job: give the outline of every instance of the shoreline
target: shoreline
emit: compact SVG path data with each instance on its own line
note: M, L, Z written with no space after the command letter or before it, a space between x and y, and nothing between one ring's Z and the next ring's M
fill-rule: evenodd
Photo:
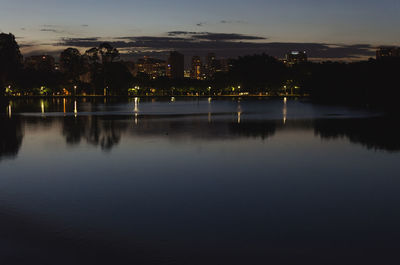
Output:
M310 98L310 95L198 95L200 96L192 95L134 95L106 95L108 96L100 95L79 95L75 96L59 95L52 95L48 96L40 95L33 95L29 96L5 96L4 99L27 99L34 98L32 99L43 98L138 98L136 97L143 98L172 98L170 97L179 98L237 98L293 98Z

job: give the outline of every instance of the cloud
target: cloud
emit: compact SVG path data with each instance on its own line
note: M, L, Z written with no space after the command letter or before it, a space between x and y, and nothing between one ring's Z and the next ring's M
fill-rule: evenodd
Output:
M257 43L247 42L237 42L237 40L259 40L265 38L254 36L249 36L237 34L203 33L197 33L193 35L189 32L170 32L167 37L162 36L158 37L154 36L128 36L109 39L107 40L94 37L95 38L64 38L56 45L61 46L84 47L94 47L105 41L109 42L112 45L117 48L136 48L167 49L216 49L223 49L231 47L245 48L248 47L253 46Z
M185 35L191 35L198 34L198 32L194 32L182 31L170 31L169 33L168 31L168 36L172 36Z
M139 57L144 55L153 56L157 58L165 58L166 54L172 50L177 50L185 54L187 58L195 55L204 56L210 52L215 52L219 57L226 58L233 58L250 54L257 54L264 53L281 58L288 52L294 50L306 51L310 58L321 59L351 60L364 59L374 56L374 51L375 47L367 44L357 44L353 45L337 44L313 43L265 42L263 37L243 35L239 34L177 31L172 31L167 33L168 37L145 36L133 37L129 36L109 39L94 38L64 38L56 45L69 47L86 48L94 47L105 41L109 42L113 46L120 49L127 56Z
M43 24L42 27L47 28L56 28L59 26L55 25L47 24Z
M247 22L239 20L221 20L220 23L223 24L247 24Z
M145 36L141 36L137 37L124 37L114 38L116 39L123 40L127 40L139 42L144 42L161 41L169 41L173 42L180 41L184 41L188 40L187 38L171 37L163 37Z
M36 45L32 44L19 44L20 49L21 48L33 47Z
M89 37L87 38L62 38L59 42L54 45L57 46L63 46L82 47L90 47L99 46L103 41L100 40L100 38L94 37Z
M23 49L22 51L25 58L30 56L37 55L42 55L44 54L52 56L55 58L57 58L63 50L64 49L51 49L51 50L44 47L28 44L23 44L25 45L20 45L20 48Z
M234 33L222 33L202 32L198 32L178 31L170 31L169 33L168 31L168 36L185 36L190 37L195 40L199 40L220 41L225 41L244 40L265 40L266 38L260 36L256 36L246 35Z
M61 26L45 24L46 25L42 25L42 28L39 30L42 32L48 32L62 34L73 34L65 30L65 28Z
M63 32L55 29L45 28L44 29L40 29L40 31L45 32L62 33Z
M256 36L252 36L239 34L231 33L211 33L207 32L207 33L192 35L193 38L206 40L215 41L224 41L243 40L264 40L267 38Z

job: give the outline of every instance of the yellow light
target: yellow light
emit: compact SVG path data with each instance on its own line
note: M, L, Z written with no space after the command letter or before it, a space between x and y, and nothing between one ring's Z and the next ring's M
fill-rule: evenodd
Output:
M140 98L136 97L134 99L134 112L137 113L139 112L139 99Z
M11 104L9 104L8 109L8 115L10 119L12 116L12 109Z
M284 100L283 115L283 123L286 124L287 118L287 99L285 96Z
M45 101L41 100L41 111L43 115L45 113L45 109L44 102Z
M78 111L77 106L77 102L75 99L74 104L74 113L75 117L77 117Z

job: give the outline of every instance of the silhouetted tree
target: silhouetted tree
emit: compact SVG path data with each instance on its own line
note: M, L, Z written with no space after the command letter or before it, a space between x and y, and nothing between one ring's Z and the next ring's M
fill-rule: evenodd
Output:
M102 63L104 64L107 63L111 63L115 60L119 58L119 52L116 48L112 47L109 43L102 43L99 47L98 49L102 59Z
M100 58L99 55L99 49L96 47L92 47L94 48L91 48L85 52L85 58L86 56L89 63L90 64L95 64L99 63Z
M263 54L261 55L245 56L233 61L233 66L229 73L230 80L234 81L234 85L240 85L244 89L250 92L258 92L267 90L277 90L282 86L286 79L287 73L287 69L284 64L273 57Z
M133 79L133 78L127 67L123 64L118 62L108 63L103 67L103 71L102 75L104 84L109 90L109 94L116 95L126 95L129 87Z
M81 54L78 49L72 48L67 48L61 53L60 58L60 65L61 69L64 73L69 82L70 81L76 82L79 78L80 75L84 73L84 63L83 58Z
M0 33L0 96L4 95L4 88L9 82L14 83L17 76L22 65L22 60L23 58L20 52L19 47L15 39L15 35Z

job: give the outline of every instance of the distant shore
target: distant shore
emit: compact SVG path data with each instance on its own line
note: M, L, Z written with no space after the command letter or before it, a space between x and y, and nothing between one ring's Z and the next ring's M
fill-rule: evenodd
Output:
M172 98L170 97L179 98L236 98L294 98L309 98L309 95L124 95L126 96L120 95L106 95L108 96L100 95L78 95L74 96L70 95L31 95L29 96L7 96L3 98L8 99L12 99L35 98L134 98L138 97L143 98Z

